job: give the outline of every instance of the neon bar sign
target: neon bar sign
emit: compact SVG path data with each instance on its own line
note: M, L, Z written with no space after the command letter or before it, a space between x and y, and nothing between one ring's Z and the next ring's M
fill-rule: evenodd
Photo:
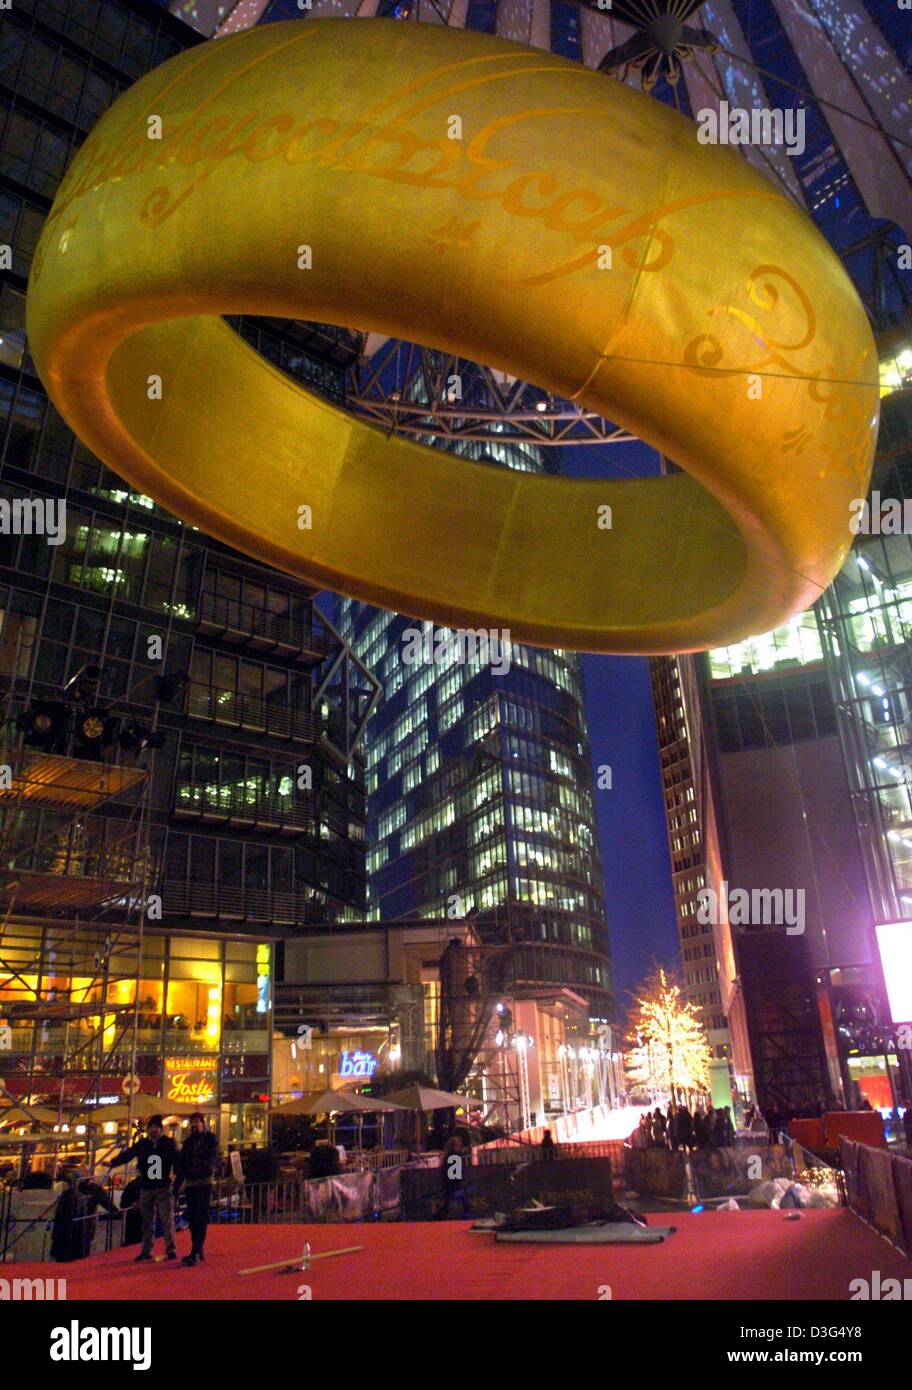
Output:
M371 1077L378 1066L378 1059L370 1052L358 1050L353 1052L343 1051L340 1055L338 1075L345 1077Z

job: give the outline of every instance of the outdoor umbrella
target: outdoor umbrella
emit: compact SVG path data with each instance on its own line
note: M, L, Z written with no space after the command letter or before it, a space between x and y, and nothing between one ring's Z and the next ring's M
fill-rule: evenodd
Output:
M387 1100L358 1095L351 1092L328 1088L314 1096L305 1096L272 1109L270 1113L277 1116L328 1115L333 1136L335 1127L334 1115L338 1113L360 1114L378 1112L390 1112L403 1108Z
M154 1115L169 1116L188 1116L204 1108L195 1102L177 1102L139 1093L132 1098L132 1109L129 1101L122 1101L109 1105L82 1107L78 1113L91 1116L93 1120L102 1122L113 1120L129 1119L131 1115L134 1120L147 1119Z
M460 1108L467 1110L470 1102L466 1097L459 1094L443 1091L414 1083L399 1091L391 1093L388 1098L402 1108L426 1112L446 1108Z
M58 1121L56 1112L41 1106L28 1106L24 1108L19 1105L0 1106L0 1126L11 1124L19 1125L37 1123L43 1125L53 1125Z
M392 1111L403 1107L387 1100L358 1095L351 1092L329 1088L316 1095L303 1097L273 1108L270 1113L277 1116L314 1115L341 1113L360 1113L386 1111Z
M461 1108L467 1111L469 1102L466 1097L421 1085L417 1083L412 1083L401 1091L392 1093L389 1098L402 1107L416 1112L416 1143L420 1144L421 1132L420 1114L440 1109Z

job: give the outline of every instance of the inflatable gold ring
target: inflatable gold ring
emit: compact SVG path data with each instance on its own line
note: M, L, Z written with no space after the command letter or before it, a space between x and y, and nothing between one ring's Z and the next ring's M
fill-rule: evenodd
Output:
M267 25L184 52L137 82L104 116L67 171L35 255L26 313L31 352L51 398L79 438L133 486L213 536L306 581L451 627L495 627L533 644L600 651L692 651L772 628L813 601L837 571L851 543L849 503L866 489L878 424L876 354L864 312L840 263L803 211L733 150L699 144L696 124L634 89L554 55L470 32L383 20L308 20ZM388 435L306 390L254 352L220 315L283 316L355 327L431 346L524 379L628 428L679 465L667 477L584 481L493 466Z

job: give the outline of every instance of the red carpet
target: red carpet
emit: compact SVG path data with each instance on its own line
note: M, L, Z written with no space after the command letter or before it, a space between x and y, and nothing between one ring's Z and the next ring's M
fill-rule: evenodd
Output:
M677 1233L661 1245L592 1247L496 1246L491 1236L469 1235L467 1223L211 1227L205 1264L189 1269L164 1263L134 1265L135 1246L68 1265L4 1265L8 1277L66 1276L68 1299L217 1299L295 1300L302 1284L309 1285L314 1299L525 1299L599 1299L601 1286L610 1285L613 1299L704 1299L847 1300L851 1280L879 1270L882 1277L912 1278L912 1265L847 1209L806 1210L796 1222L775 1211L651 1215L650 1224L677 1225ZM296 1255L307 1239L315 1252L361 1244L363 1251L314 1264L307 1273L269 1273L239 1278L237 1270ZM185 1232L179 1237L182 1254L190 1240Z

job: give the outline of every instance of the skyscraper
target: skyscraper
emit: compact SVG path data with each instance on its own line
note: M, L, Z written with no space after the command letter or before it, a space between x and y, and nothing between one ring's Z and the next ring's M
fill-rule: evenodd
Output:
M704 659L706 738L710 753L724 878L729 893L739 890L751 895L750 921L731 926L737 998L742 1001L749 1037L756 1097L764 1108L805 1110L847 1097L829 1019L828 982L832 971L862 965L870 959L865 926L864 878L831 693L814 611L809 611L773 632L712 652ZM793 923L775 912L775 903L793 902Z
M872 487L852 553L817 607L820 634L830 676L867 889L859 914L867 930L869 953L858 969L841 972L834 984L837 1042L847 1076L889 1105L895 1093L912 1097L912 1062L907 1049L891 1047L891 1019L882 987L873 927L880 923L904 921L912 941L912 680L908 645L912 630L912 393L909 389L912 354L901 342L886 365L886 385L891 393L884 401L878 452Z
M742 998L737 990L732 938L728 923L701 921L698 894L706 887L719 894L723 877L713 783L701 700L698 658L687 655L651 658L649 665L651 677L684 990L687 1000L698 1008L717 1064L714 1095L719 1100L728 1092L728 1072L743 1094L753 1093L753 1076Z
M912 919L907 647L910 540L898 521L882 521L909 498L910 396L891 352L886 377L883 422L867 514L846 565L815 607L779 629L697 658L659 658L652 665L685 977L690 969L691 938L714 940L706 970L715 971L723 1011L734 1034L742 1019L750 1050L750 1068L734 1067L737 1082L750 1073L755 1093L763 1106L805 1108L824 1102L888 1106L911 1091L907 1057L896 1044L879 970L874 929L877 923ZM704 884L751 890L801 889L806 902L802 930L791 935L759 922L742 931L723 923L697 933L695 892ZM716 855L706 811L707 796L714 808Z
M367 726L368 888L371 915L382 921L413 918L469 921L483 945L509 945L509 991L527 1029L541 1048L534 1058L533 1112L563 1108L559 1049L568 1036L584 1044L595 1026L613 1018L608 938L579 659L574 653L541 650L510 642L509 635L455 634L344 598L336 609L338 628L361 660L383 683L383 696ZM542 471L542 450L492 431L490 441L454 446L494 465ZM476 399L479 382L462 377L462 388ZM541 1009L556 1011L554 1027L541 1025Z

